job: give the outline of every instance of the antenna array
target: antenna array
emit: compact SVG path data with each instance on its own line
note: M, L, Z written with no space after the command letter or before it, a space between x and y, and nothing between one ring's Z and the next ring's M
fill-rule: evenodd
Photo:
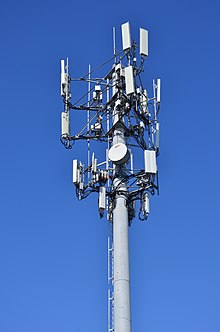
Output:
M72 78L69 73L68 60L61 60L61 93L64 103L64 110L61 115L62 128L61 141L65 148L70 149L75 141L82 140L87 142L88 151L86 163L73 159L73 181L78 199L82 200L95 191L98 195L98 209L101 219L107 209L107 217L111 231L109 237L109 258L114 268L109 268L110 273L109 278L109 321L108 330L119 332L124 331L129 332L131 328L130 323L123 328L123 323L120 318L122 314L130 322L130 299L129 286L120 282L119 274L129 281L129 264L128 249L125 248L128 243L126 224L130 226L136 214L136 201L140 202L138 215L140 220L147 220L150 211L149 204L149 196L159 193L157 159L159 152L159 129L158 114L160 109L161 79L153 80L153 92L151 98L142 83L141 75L144 70L144 63L148 56L148 31L140 27L140 45L132 42L129 22L122 24L122 39L123 51L117 54L115 43L115 28L113 37L114 41L114 57L93 71L89 65L89 71L84 77ZM70 114L74 111L86 111L86 123L75 135L70 126ZM71 103L71 86L74 81L88 82L88 91L77 102ZM90 153L93 142L103 142L106 146L106 152L100 162L94 152ZM104 77L91 77L94 72L113 60L113 65ZM120 223L119 219L124 220L124 237L125 246L121 248L117 240L118 234L123 231L118 229ZM118 253L125 259L126 268L124 271L117 258ZM140 150L142 153L143 163L139 160ZM116 295L116 285L122 294ZM123 200L124 207L120 206Z

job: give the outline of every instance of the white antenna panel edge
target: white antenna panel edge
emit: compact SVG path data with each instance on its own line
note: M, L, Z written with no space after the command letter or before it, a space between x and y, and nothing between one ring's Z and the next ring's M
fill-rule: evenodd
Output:
M160 103L161 93L161 79L157 79L157 102Z
M125 67L125 78L126 90L126 94L130 94L135 92L134 78L133 71L133 66L129 65L131 66Z
M103 186L102 185L99 189L99 209L105 209L106 207L106 188Z
M61 60L61 84L65 84L65 64L64 60Z
M158 150L159 148L160 134L159 129L160 131L160 127L158 121L156 124L156 144L155 145Z
M147 150L145 150L144 153L145 169L145 173L151 173L156 174L157 172L156 155L155 151Z
M146 30L142 28L140 28L140 53L142 56L146 56L147 58L148 54L148 30Z
M72 173L73 177L73 182L74 184L78 183L78 163L77 159L74 159L73 162L73 175Z
M124 51L130 49L131 47L131 39L130 30L130 26L129 22L127 22L121 25L122 37L122 41L123 49Z
M69 135L69 113L67 112L62 112L61 115L61 128L62 136L65 135Z

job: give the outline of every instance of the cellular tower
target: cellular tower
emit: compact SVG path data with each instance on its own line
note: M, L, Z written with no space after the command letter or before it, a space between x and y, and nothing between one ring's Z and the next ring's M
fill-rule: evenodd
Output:
M150 211L149 204L149 197L159 192L157 158L159 154L159 128L158 115L160 108L160 93L161 83L160 79L153 80L152 97L143 86L141 76L144 71L144 63L148 56L148 31L142 28L139 29L139 44L131 39L129 21L121 25L122 41L122 51L118 53L116 47L115 28L113 28L113 35L114 53L112 58L93 70L89 64L87 75L75 79L70 75L68 59L61 61L61 94L64 104L64 110L61 114L61 141L66 149L71 149L77 141L85 141L86 156L84 161L73 159L72 172L72 180L79 200L83 200L92 193L97 194L98 202L98 211L101 218L106 215L108 226L108 332L131 332L130 284L129 261L129 241L128 232L133 220L136 216L142 221L147 219ZM78 82L86 82L86 92L75 101L71 102L71 87ZM104 75L97 75L102 69L109 66ZM82 125L74 134L72 130L72 122L74 128Z

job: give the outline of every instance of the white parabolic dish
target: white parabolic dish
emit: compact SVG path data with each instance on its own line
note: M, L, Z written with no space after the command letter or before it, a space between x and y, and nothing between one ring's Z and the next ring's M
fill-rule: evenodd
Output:
M117 165L118 164L123 164L127 162L129 158L129 151L126 145L122 143L117 143L110 148L109 153L109 158L113 163Z

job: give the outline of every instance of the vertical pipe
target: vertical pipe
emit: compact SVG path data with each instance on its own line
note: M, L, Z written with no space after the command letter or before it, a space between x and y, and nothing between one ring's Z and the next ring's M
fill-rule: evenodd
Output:
M90 107L90 98L91 82L90 83L91 75L91 66L90 63L88 68L89 70L88 80L89 78L88 85L88 99L87 106ZM90 164L90 139L87 139L87 146L88 150L87 154L88 162L88 168ZM90 126L90 111L88 108L87 113L87 132L89 132ZM90 180L90 172L88 169L88 183Z
M114 203L113 218L113 236L114 258L114 273L113 271L114 279L114 332L131 332L131 324L130 301L130 283L129 260L129 249L128 226L127 192L128 193L126 182L123 179L123 174L126 170L124 165L115 166L115 178L113 182L113 186L116 194ZM113 139L113 144L120 142L126 144L124 136L124 131L122 127L118 127L114 132Z
M111 270L110 263L111 265L110 247L111 241L111 222L112 221L108 220L108 332L110 332L110 330L112 326L112 317L111 313L112 309L112 299L109 298L112 297L111 290L111 285L112 281ZM108 141L106 155L106 168L108 172L109 170L109 156L108 158L110 145L110 139L108 135ZM110 91L109 84L110 82L108 77L107 79L107 103L109 102L110 98ZM107 133L110 129L110 118L109 109L107 109ZM107 206L108 218L109 216L109 199L107 199ZM107 184L109 188L110 182L109 177Z
M107 95L107 103L109 102L110 98L110 91L109 84L110 82L108 77L107 80L107 91L106 89ZM107 109L107 133L110 129L110 122L109 113L109 109ZM109 142L109 138L108 136L108 140Z
M113 212L113 230L114 252L114 332L131 332L130 302L130 284L129 261L129 250L128 227L128 212L126 204L127 199L126 196L127 191L127 187L125 183L121 183L121 178L116 178L114 181L114 187L120 189L121 194L116 194L115 205Z
M134 169L133 164L133 155L130 149L130 160L131 170L131 174L134 174L133 167Z
M110 229L109 220L108 222L108 332L110 332L110 312L111 308L110 297L111 297L110 290Z
M116 30L114 26L113 29L113 45L114 59L115 64L117 62L116 49Z
M156 102L157 104L156 99L156 86L154 78L153 80L153 88L154 104L154 118L155 122L157 118L156 107ZM151 136L152 138L151 137L152 142L152 146L156 145L155 144L154 137L154 131L152 131L153 128L151 128Z
M107 154L106 155L106 166L108 172L109 169L109 159L108 157L110 145L110 138L108 134ZM107 103L109 102L110 98L110 90L109 85L110 81L108 77L107 79ZM107 110L107 132L109 132L110 128L110 113L108 108ZM110 184L110 181L108 178L108 188ZM107 211L108 209L108 202L107 204Z
M69 112L69 107L68 102L70 98L69 97L70 93L69 92L69 67L68 56L66 60L65 73L65 77L67 77L65 91L66 92L65 95L65 110L68 114Z
M155 121L157 119L156 106L156 86L154 78L153 81L153 89L154 103L154 113Z

